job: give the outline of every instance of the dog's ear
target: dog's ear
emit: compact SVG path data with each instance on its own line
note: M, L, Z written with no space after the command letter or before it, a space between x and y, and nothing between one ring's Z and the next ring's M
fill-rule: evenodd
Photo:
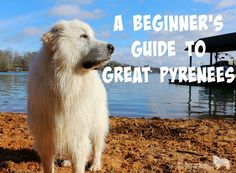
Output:
M54 26L50 31L44 34L43 35L41 38L41 39L43 42L47 47L51 47L53 45L53 41L54 41L56 37L58 37L60 33L64 30L64 28L62 24L57 24L59 25Z
M50 32L43 34L43 36L41 38L41 39L46 46L51 44L53 39L53 33L51 32Z

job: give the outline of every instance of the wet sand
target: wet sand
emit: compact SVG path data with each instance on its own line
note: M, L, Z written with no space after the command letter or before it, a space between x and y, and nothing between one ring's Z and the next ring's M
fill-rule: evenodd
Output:
M106 147L103 156L103 166L102 173L107 172L111 173L122 172L144 172L148 173L163 172L236 172L236 120L181 120L159 119L130 118L110 117L110 132L106 141ZM26 119L26 115L22 114L6 113L0 113L0 173L14 172L19 173L38 172L42 172L40 165L40 161L36 154L32 149L32 138L27 128ZM230 171L223 167L217 170L213 162L213 155L230 160ZM61 173L66 173L71 171L71 167L62 167L56 163L56 170Z

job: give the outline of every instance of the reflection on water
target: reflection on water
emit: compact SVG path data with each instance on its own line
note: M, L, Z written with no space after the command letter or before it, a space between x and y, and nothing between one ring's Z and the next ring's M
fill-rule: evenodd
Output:
M215 88L202 88L204 89L199 91L199 96L200 100L207 100L208 108L208 112L207 114L211 116L218 115L228 116L235 116L236 108L236 93L235 95L236 90L229 89ZM190 102L190 106L191 108L191 104ZM190 112L192 112L191 109Z
M111 115L120 116L118 115L125 116L135 117L146 116L158 116L164 118L192 118L215 117L236 117L236 90L221 88L210 88L194 86L171 85L167 83L160 84L159 79L159 74L151 74L149 77L149 83L136 84L124 83L113 83L105 85L108 92L109 108ZM27 73L0 73L0 112L26 112L27 92L26 94Z
M0 111L9 112L26 112L26 101L27 99L26 92L27 74L28 73L0 73Z

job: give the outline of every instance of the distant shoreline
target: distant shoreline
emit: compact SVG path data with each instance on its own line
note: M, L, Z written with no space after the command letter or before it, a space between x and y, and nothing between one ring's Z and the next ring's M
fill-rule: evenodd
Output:
M28 71L0 71L0 73L21 73L24 72L22 73L30 72Z
M101 71L106 67L109 66L113 69L115 67L120 66L122 67L131 66L132 71L135 67L138 67L133 65L124 64L114 61L110 61L110 62L105 65L105 66L98 70ZM153 74L154 73L160 73L160 68L156 67L150 67ZM0 71L1 72L28 72L28 70L18 70L20 71ZM149 65L146 65L143 67L147 66ZM26 68L28 69L28 67Z

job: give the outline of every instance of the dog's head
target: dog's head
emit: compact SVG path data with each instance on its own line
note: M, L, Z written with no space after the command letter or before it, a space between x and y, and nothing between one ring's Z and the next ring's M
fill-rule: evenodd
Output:
M50 31L46 33L42 36L42 40L44 44L44 47L52 53L53 60L58 68L75 68L75 70L82 69L80 68L87 69L96 69L101 67L107 63L110 59L112 54L114 51L114 46L111 44L99 41L95 38L94 33L90 26L85 23L78 20L72 20L70 21L62 21L54 26Z

